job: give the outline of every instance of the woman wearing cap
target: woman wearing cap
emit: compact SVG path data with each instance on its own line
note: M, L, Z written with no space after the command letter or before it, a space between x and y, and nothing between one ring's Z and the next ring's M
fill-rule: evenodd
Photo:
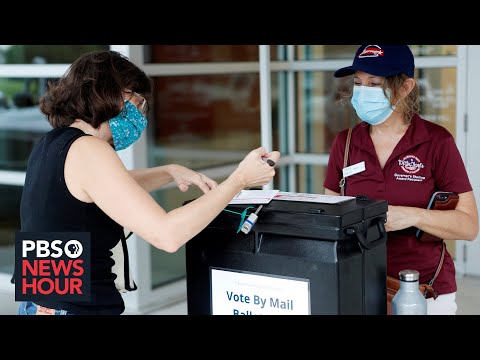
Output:
M365 169L346 178L345 196L367 195L370 199L382 199L388 202L387 220L385 227L388 233L387 248L387 275L397 278L400 270L413 269L420 271L420 283L428 283L435 273L443 247L443 241L429 242L419 241L416 236L417 228L445 240L474 240L478 234L478 213L473 191L462 159L452 135L444 127L419 117L419 92L414 76L414 57L408 45L362 45L357 49L352 65L338 70L334 74L335 78L353 75L351 102L361 122L353 127L349 149L349 166L364 162ZM454 263L449 253L445 251L444 262L432 286L439 296L435 299L427 294L427 314L455 314L457 309L455 295L457 290ZM324 185L326 194L339 196L348 128L338 134L332 146ZM436 211L426 209L431 196L435 191L448 191L460 194L455 210Z

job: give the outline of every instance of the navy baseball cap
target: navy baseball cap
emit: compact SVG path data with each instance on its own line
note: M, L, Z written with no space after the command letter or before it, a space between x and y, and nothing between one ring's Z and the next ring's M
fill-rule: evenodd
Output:
M412 78L414 77L414 57L410 49L407 45L361 45L356 52L352 65L338 70L334 73L334 77L338 78L354 74L357 70L365 72L372 75L384 77L397 75L403 73Z

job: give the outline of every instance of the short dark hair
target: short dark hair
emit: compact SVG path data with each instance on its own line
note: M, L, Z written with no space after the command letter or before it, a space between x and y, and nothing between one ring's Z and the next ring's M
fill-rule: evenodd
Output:
M51 125L55 128L68 127L78 118L97 128L104 122L113 118L119 114L122 108L123 92L126 89L139 93L149 102L151 98L153 89L153 81L137 66L126 57L118 52L109 50L101 50L84 54L71 64L64 76L57 80L48 82L46 94L40 99L40 109L46 116Z

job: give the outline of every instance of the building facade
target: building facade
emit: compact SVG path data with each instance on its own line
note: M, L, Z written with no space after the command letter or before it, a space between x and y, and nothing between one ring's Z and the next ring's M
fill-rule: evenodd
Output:
M128 169L177 163L202 172L220 182L230 174L242 158L252 149L261 146L282 151L282 159L271 187L283 191L323 193L323 181L331 145L336 133L358 121L351 104L339 102L339 91L351 85L348 78L334 79L333 72L337 69L351 64L356 45L49 45L0 45L0 292L14 292L10 279L13 273L15 232L19 230L19 207L26 166L32 146L51 127L38 109L38 102L48 80L60 77L81 53L99 49L110 49L122 52L143 69L155 81L154 99L147 129L139 141L119 154ZM454 135L470 176L477 198L480 181L480 164L474 161L474 154L480 150L474 134L480 134L480 103L476 100L480 94L480 71L471 65L480 61L480 45L411 45L416 65L415 75L421 91L421 115L446 127ZM128 240L132 272L139 290L124 295L128 310L142 312L186 297L184 248L173 254L162 252L134 235ZM472 259L480 255L480 246L476 242L456 241L448 244L460 274L480 275L480 265ZM158 203L168 211L201 194L196 188L182 194L173 184L151 194Z

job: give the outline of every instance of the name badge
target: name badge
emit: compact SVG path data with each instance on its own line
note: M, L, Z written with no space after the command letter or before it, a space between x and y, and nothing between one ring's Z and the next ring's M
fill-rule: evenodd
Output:
M365 161L362 161L362 162L352 165L343 169L343 176L346 177L362 172L366 170L365 163Z

